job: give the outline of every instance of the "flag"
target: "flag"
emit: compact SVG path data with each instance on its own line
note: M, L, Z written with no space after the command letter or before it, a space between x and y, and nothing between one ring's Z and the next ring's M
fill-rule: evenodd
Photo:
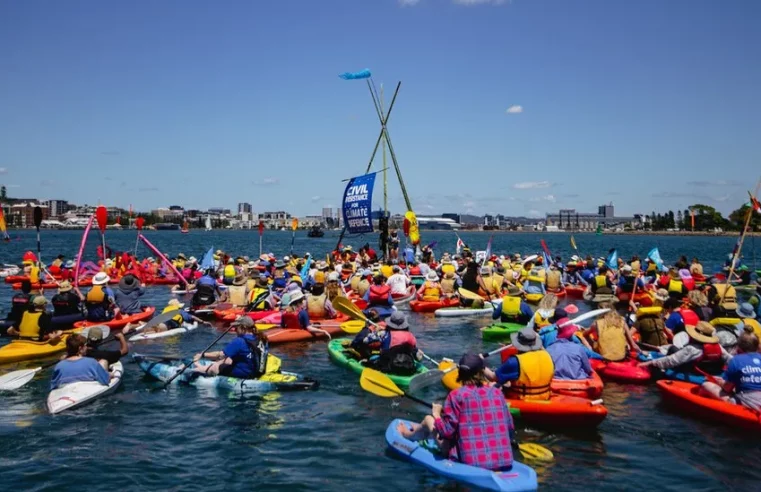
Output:
M484 262L488 262L491 257L492 253L492 246L493 234L492 237L491 235L487 244L485 258Z
M691 216L691 227L694 231L695 225L695 214L694 209L692 209L690 210Z
M300 272L300 278L301 276L303 282L307 282L306 281L309 275L309 271L311 266L312 261L311 257L307 259L307 260L302 268Z
M544 267L545 271L549 271L550 269L551 260L547 253L543 251L542 256L543 254L543 259Z
M346 72L339 75L340 78L344 80L351 80L366 79L371 77L371 73L369 69L365 69L358 72Z
M609 255L606 262L608 267L611 269L617 269L618 267L617 262L618 258L618 254L616 249L612 249L609 253Z
M258 230L260 238L263 234L264 230L264 224L263 220L260 220L258 226Z
M461 254L463 248L466 246L459 236L457 236L456 249L456 254Z
M214 253L213 246L212 246L203 257L200 266L202 270L214 269L214 261L213 257Z
M750 205L755 212L760 213L761 213L761 204L755 197L751 196L750 199Z
M656 265L656 266L660 271L663 267L663 262L660 255L659 251L657 247L655 247L648 253L647 257L653 261Z
M572 234L570 237L570 243L573 249L576 250L578 249L574 238Z

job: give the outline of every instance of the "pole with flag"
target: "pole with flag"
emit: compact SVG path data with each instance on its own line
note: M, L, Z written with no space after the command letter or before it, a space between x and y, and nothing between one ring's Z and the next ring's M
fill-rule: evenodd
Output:
M260 220L258 225L259 239L259 252L260 258L263 253L262 248L263 250L262 244L264 228L264 221Z
M755 197L761 186L761 181L760 179L753 194L749 193L750 199L750 206L747 211L743 229L739 240L734 249L730 266L730 270L726 281L729 286L732 279L736 266L739 261L745 236L746 236L750 222L758 201ZM727 292L730 289L724 289L719 304L723 303ZM761 210L761 205L759 205L757 210Z
M290 253L292 256L294 247L295 239L295 233L298 227L298 219L294 217L292 220L291 224L292 230L292 240L290 249Z

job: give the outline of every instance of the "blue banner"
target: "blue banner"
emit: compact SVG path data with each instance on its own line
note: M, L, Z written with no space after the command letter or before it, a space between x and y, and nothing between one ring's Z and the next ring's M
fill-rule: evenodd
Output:
M373 226L371 218L372 195L375 177L375 173L372 173L350 179L345 190L343 204L343 214L345 227L349 233L353 234L373 232Z
M339 77L345 80L349 80L366 79L371 77L371 73L369 69L365 69L358 72L346 72L339 75Z

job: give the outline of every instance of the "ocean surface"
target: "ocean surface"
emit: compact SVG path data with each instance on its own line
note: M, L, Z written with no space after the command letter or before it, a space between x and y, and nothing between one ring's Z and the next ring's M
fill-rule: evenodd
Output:
M362 390L355 375L330 363L325 342L273 346L285 369L318 378L322 386L316 391L242 397L185 387L172 387L166 391L149 391L156 387L129 358L124 358L126 373L120 391L79 409L51 417L45 408L50 372L45 370L23 389L0 394L0 476L3 490L267 490L466 490L386 453L384 428L394 417L422 418L427 410L409 401L379 398ZM694 491L759 490L761 454L758 437L674 413L663 407L655 385L635 386L606 383L603 398L610 415L596 431L570 428L564 433L527 428L518 422L519 438L549 447L556 457L552 463L536 466L541 489L564 490L689 490ZM613 247L626 259L635 253L643 257L656 245L667 263L683 255L699 257L708 272L718 270L736 241L730 237L599 236L581 233L575 236L580 252L604 256ZM497 346L482 342L477 329L487 323L486 319L464 321L412 314L411 323L421 347L432 357L458 359L464 351L486 351ZM181 252L199 257L210 247L256 258L260 251L257 231L193 231L189 234L148 231L146 237L171 256ZM568 234L496 233L492 244L495 253L539 253L541 237L553 253L568 258L571 253ZM185 356L200 351L222 332L210 325L180 337L133 344L133 352ZM42 258L49 261L60 253L72 258L78 248L82 231L42 231ZM22 251L37 249L34 231L12 231L13 242L0 245L0 261L20 264ZM323 239L310 239L300 230L295 239L294 252L322 256L336 245L337 232L328 232ZM290 252L291 232L265 232L264 249L280 255ZM135 231L107 231L108 244L115 250L134 249ZM452 232L423 233L424 242L438 241L437 253L454 250L456 238ZM163 307L170 296L168 287L151 287L142 302ZM490 233L461 233L472 249L485 249ZM445 389L432 386L420 396L443 402ZM0 305L7 309L13 291L5 284L0 284ZM100 236L93 230L85 254L92 260ZM754 240L749 239L744 249L746 262L753 267ZM345 239L356 248L374 237ZM0 373L25 366L0 366ZM143 245L139 247L140 256L150 254Z

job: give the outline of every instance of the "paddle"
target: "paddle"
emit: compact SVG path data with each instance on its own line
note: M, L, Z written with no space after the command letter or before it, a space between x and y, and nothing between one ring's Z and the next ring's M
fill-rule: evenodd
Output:
M57 364L62 359L57 359L51 362L32 369L25 369L10 372L0 376L0 391L9 391L18 389L22 387L32 380L37 373L41 371ZM106 326L101 326L103 333L103 339L93 345L98 346L102 344L113 340L113 336L111 336L110 329ZM86 327L79 334L86 338L91 327Z
M142 217L137 217L135 221L136 228L138 232L136 239L134 251L134 256L137 257L137 251L139 243L140 233L143 227L145 219Z
M96 208L96 218L101 234L102 243L103 261L103 271L106 272L106 263L107 255L105 239L105 232L107 224L107 210L105 206L101 205Z
M416 392L421 389L435 384L439 384L442 377L450 372L454 371L458 367L455 365L444 370L436 369L415 376L410 380L409 389L412 392ZM571 324L575 324L598 316L607 313L611 309L597 309L584 314L561 324L556 328L561 328ZM485 358L497 354L512 347L512 345L507 345L481 355Z
M295 239L295 232L298 227L298 219L294 217L292 220L291 224L292 230L292 240L290 249L290 253L292 256L293 252Z
M381 397L404 397L428 408L432 407L431 403L406 393L399 388L390 378L381 372L366 367L362 372L360 380L360 384L363 389L371 393ZM524 459L535 459L549 461L553 459L554 457L551 451L544 447L533 443L520 443L518 447Z
M201 352L201 358L208 351L217 343L229 332L236 326L231 325L217 338L208 346ZM159 389L163 390L165 389L190 366L188 365L184 365L177 373L164 383L164 385Z

